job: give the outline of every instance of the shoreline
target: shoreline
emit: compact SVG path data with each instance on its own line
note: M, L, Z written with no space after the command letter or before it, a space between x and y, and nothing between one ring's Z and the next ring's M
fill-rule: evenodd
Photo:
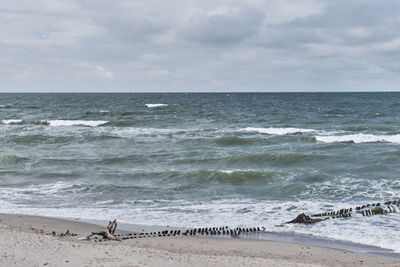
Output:
M358 243L327 238L292 232L258 232L256 233L242 233L241 236L235 237L239 239L267 241L272 241L302 245L311 245L313 246L344 250L359 254L391 259L400 260L400 254L390 249ZM147 225L120 223L119 224L118 228L123 231L142 232L147 232L167 230L185 230L188 228L181 227L167 226ZM102 226L107 224L107 221L97 220L81 219L65 218L68 220L79 221ZM224 236L201 236L199 237L212 238L232 239L230 237Z
M260 239L236 238L215 238L199 236L155 237L118 241L98 242L78 240L78 237L87 236L91 231L103 231L106 227L78 220L73 220L15 214L0 214L0 263L9 266L74 266L168 266L224 266L228 265L239 266L247 265L278 266L351 266L359 265L368 266L400 266L400 259L391 259L356 253L347 250L313 245ZM57 235L68 230L78 235L61 237ZM121 229L126 227L117 227L117 232L124 233ZM50 235L51 231L55 231L56 235Z

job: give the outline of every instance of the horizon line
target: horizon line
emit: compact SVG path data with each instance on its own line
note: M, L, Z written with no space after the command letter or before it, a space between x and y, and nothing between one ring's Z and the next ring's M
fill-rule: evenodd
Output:
M47 94L45 93L52 94L136 94L134 93L143 94L159 94L163 93L166 94L170 93L173 94L177 94L181 93L183 94L198 93L196 94L206 93L213 94L211 93L220 94L227 93L232 94L255 93L253 94L262 93L400 93L400 90L396 91L392 90L388 90L386 91L249 91L218 91L214 92L206 91L153 91L150 92L140 91L135 92L131 91L119 91L115 92L107 91L75 91L71 92L63 91L29 91L7 92L9 91L1 92L0 90L0 94Z

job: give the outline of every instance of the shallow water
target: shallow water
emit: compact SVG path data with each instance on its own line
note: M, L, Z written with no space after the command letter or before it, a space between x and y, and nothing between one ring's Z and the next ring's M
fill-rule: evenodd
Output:
M265 226L269 232L292 232L379 246L400 252L400 213L366 217L356 214L350 219L333 219L313 225L289 225L275 227L303 212L310 214L352 207L356 205L399 198L400 182L400 100L400 93L368 93L222 94L0 94L0 212L17 212L31 214L103 220L114 217L123 222L138 224L184 226Z

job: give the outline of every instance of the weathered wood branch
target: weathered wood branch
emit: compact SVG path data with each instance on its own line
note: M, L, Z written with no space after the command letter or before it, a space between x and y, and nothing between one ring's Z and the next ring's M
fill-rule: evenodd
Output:
M316 219L312 219L312 218L308 216L303 213L301 214L300 214L294 219L286 223L296 223L311 224L322 221L326 220L324 219L319 219L321 218Z
M93 232L88 236L87 237L88 239L93 236L98 235L103 237L103 239L110 240L120 241L114 234L117 227L117 222L115 218L113 221L109 221L108 226L107 224L106 229L105 231Z

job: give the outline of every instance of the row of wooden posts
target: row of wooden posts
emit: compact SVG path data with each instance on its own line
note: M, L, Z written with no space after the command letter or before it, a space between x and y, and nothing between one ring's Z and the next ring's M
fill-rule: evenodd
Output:
M214 236L218 236L222 235L234 237L244 233L262 232L266 229L263 227L249 227L245 228L241 227L231 228L227 226L223 227L209 227L195 228L183 230L168 230L148 232L140 233L132 232L124 234L114 234L117 227L117 222L115 218L114 220L109 222L105 231L93 232L88 236L86 237L89 241L92 236L95 236L95 241L117 240L119 241L129 239L149 237L178 236L192 236L197 235ZM285 223L297 223L310 224L334 218L346 218L353 217L352 213L357 213L363 216L368 216L382 214L392 213L400 211L400 198L399 200L389 201L382 203L375 203L358 206L354 208L341 209L336 211L315 214L308 216L303 213L299 215L293 220ZM103 237L98 240L97 236ZM310 217L317 217L315 219Z

